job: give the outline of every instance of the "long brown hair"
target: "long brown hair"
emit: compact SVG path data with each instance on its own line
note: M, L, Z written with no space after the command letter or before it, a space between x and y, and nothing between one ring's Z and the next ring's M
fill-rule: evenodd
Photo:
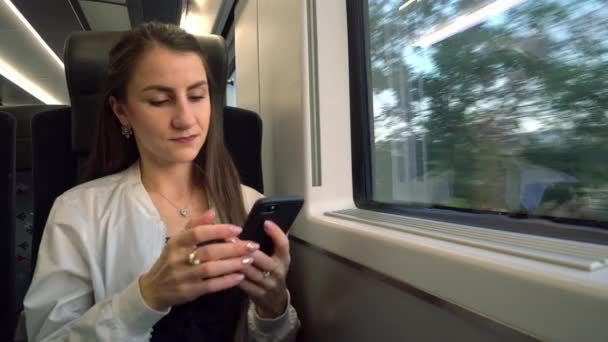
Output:
M154 22L150 22L126 32L111 50L98 114L95 138L83 175L83 181L87 181L119 172L127 168L139 159L139 153L134 139L125 139L121 134L121 124L115 116L109 103L110 96L114 96L119 102L126 102L127 86L132 77L137 63L143 54L155 46L161 46L178 52L195 52L201 57L207 76L209 87L209 95L212 99L216 86L197 39L175 25ZM224 145L223 136L218 120L218 115L222 115L222 108L215 108L212 103L209 127L205 143L193 161L194 184L204 190L208 200L212 201L221 221L241 225L245 222L245 210L241 195L240 179L229 153Z

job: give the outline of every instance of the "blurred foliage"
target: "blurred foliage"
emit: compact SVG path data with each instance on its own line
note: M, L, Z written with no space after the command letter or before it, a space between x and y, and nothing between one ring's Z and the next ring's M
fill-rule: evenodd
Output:
M532 166L539 167L575 178L576 182L549 182L542 196L542 203L531 213L589 219L605 219L608 210L608 82L608 10L602 0L529 0L507 11L498 19L491 20L454 35L427 48L412 47L412 43L431 29L443 25L463 13L487 4L488 0L438 0L418 1L399 12L402 1L386 0L369 0L369 14L372 82L374 96L390 94L392 100L374 112L374 130L376 134L376 160L386 163L387 155L395 154L392 144L424 135L427 146L426 165L429 175L454 172L452 199L444 205L504 211L527 211L521 206L509 205L504 197L513 175ZM377 166L375 176L378 193L390 193L391 170ZM539 126L532 129L526 127L526 122ZM421 67L422 61L431 66Z

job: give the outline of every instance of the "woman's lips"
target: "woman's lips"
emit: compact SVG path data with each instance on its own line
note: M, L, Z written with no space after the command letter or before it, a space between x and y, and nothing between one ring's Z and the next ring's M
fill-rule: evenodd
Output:
M172 141L179 143L186 144L191 142L198 136L196 135L191 135L189 136L184 137L169 139Z

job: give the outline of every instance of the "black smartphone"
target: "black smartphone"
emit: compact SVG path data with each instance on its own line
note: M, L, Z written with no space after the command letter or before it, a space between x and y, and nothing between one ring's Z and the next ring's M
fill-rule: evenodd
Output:
M263 229L264 221L269 220L275 223L286 233L296 218L304 203L304 199L300 196L284 196L280 197L267 197L257 200L253 206L243 226L243 231L239 237L242 240L251 240L260 244L260 250L268 255L272 255L274 248L273 242Z

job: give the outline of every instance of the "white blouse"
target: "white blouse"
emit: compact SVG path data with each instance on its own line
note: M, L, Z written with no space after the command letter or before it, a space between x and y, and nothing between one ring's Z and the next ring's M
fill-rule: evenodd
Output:
M154 324L170 311L160 312L148 307L142 298L138 283L139 276L149 270L164 249L167 230L142 183L138 162L124 171L77 186L57 198L50 213L41 242L34 276L24 301L24 309L28 341L148 341ZM256 315L252 302L243 313L234 339L253 341L282 341L293 340L299 324L296 312L290 304L282 316L272 320L262 319ZM249 187L242 186L243 201L248 212L261 194Z

